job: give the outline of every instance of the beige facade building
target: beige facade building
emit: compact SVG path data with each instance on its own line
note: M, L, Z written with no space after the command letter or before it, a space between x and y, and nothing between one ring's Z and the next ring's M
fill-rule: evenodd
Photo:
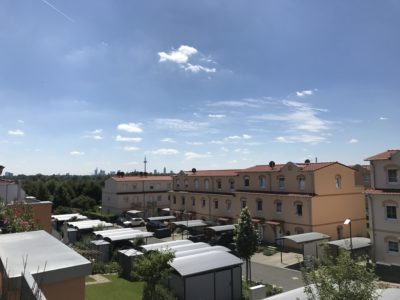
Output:
M168 197L168 192L172 186L172 176L121 176L119 177L112 177L105 181L105 185L102 192L102 209L103 213L112 214L120 214L129 210L138 210L143 211L143 216L145 217L158 216L160 209L169 208L170 203Z
M400 205L400 150L389 150L365 159L370 162L371 174L371 189L366 191L366 195L369 211L369 225L371 233L371 238L373 246L373 255L377 263L400 267L400 213L399 209Z
M247 169L235 170L222 170L181 172L174 177L171 195L171 210L179 217L184 220L188 218L210 220L221 223L236 223L242 208L246 206L250 209L254 224L258 229L260 235L265 241L274 242L276 238L286 235L315 231L329 235L334 240L349 237L349 229L342 223L349 217L352 221L352 236L366 236L366 221L364 192L364 187L355 184L355 170L338 162L320 163L303 163L299 164L290 162L276 165L271 161L270 165L258 165Z

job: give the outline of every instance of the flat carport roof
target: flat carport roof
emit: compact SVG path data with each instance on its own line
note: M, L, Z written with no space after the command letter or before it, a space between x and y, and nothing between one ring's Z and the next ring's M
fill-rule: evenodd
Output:
M359 249L366 248L371 246L371 241L369 238L361 237L352 237L351 240L351 244L350 242L350 238L348 238L340 240L332 241L328 242L329 245L331 245L347 250L351 250L351 248L354 250ZM352 248L351 246L352 243Z

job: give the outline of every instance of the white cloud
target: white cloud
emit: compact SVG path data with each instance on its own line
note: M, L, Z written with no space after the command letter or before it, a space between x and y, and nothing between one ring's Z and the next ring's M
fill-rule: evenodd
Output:
M94 130L89 132L89 133L97 135L95 134L101 134L103 130L101 129L96 129Z
M140 133L144 130L141 128L142 124L140 123L121 123L123 124L119 124L117 127L118 130L125 131L131 133Z
M118 134L115 138L115 141L120 142L138 142L142 141L142 138L140 137L126 137L119 135Z
M72 156L81 156L85 154L84 152L75 150L73 151L71 151L70 154Z
M326 138L322 136L310 135L297 135L295 136L280 136L276 138L277 141L281 143L301 143L318 144L326 141Z
M208 106L215 107L223 106L226 107L246 107L257 108L262 107L268 104L271 104L271 101L262 99L253 99L249 98L247 99L239 100L219 101L213 102L208 104Z
M177 50L173 50L169 52L158 52L159 60L160 63L169 62L175 63L177 64L186 71L189 71L193 73L205 72L208 73L215 73L217 68L209 68L205 66L199 64L195 64L189 63L189 58L198 53L197 49L193 47L185 45L181 45ZM208 63L216 63L211 60L207 60ZM202 59L199 60L202 61Z
M215 73L216 71L216 69L214 68L209 68L199 65L193 65L189 63L184 67L185 71L190 71L194 73L199 73L197 72L203 71L207 73Z
M18 129L14 130L9 130L8 133L9 135L20 136L24 136L25 134L22 130Z
M245 140L253 138L250 135L244 134L241 136L237 135L231 136L226 137L221 140L215 140L211 141L211 143L216 144L235 143L237 143L242 140L247 139Z
M389 119L386 117L382 117L384 116L381 117L378 119L384 121Z
M349 143L357 143L360 141L357 139L353 138L349 140Z
M125 146L123 149L126 151L136 151L140 150L140 148L132 146Z
M160 141L168 143L176 143L176 141L174 139L170 138L164 138Z
M319 117L318 113L326 110L311 107L308 103L304 103L300 102L283 100L282 103L284 106L289 108L292 111L288 113L276 114L266 114L253 117L253 119L268 121L280 121L284 125L291 130L299 131L300 133L303 131L313 132L314 133L329 129L330 122Z
M17 121L17 122L23 124L24 122L24 121L20 119L18 120Z
M196 146L204 145L204 143L202 142L186 142L186 144Z
M313 95L314 91L313 93L313 90L304 90L302 91L296 91L296 95L299 97L304 97Z
M245 134L243 134L242 137L244 139L251 139L252 137L252 136Z
M99 135L95 135L94 134L93 139L98 140L102 140L103 138L103 137Z
M183 155L185 155L185 159L188 160L204 158L208 158L211 157L211 153L209 152L208 152L205 154L201 154L193 152L187 152Z
M167 129L181 131L194 131L208 126L208 123L200 122L189 121L185 121L180 119L176 119L160 118L161 119L156 119L155 122L156 126L160 129Z
M180 64L187 63L189 57L198 52L198 50L193 47L184 45L182 45L176 50L171 51L168 53L164 52L160 52L158 53L159 57L160 57L159 62L164 62L168 61L173 62Z
M179 154L179 151L175 149L170 149L162 148L157 150L151 151L152 154L157 155L174 155Z
M250 153L249 149L245 148L238 148L234 150L234 152L242 154L248 154Z
M208 117L210 118L214 118L219 119L224 118L227 116L223 114L209 114Z
M83 138L87 138L97 140L101 140L103 139L103 135L102 137L101 134L103 130L101 129L97 129L90 131L86 131L87 134L83 136Z

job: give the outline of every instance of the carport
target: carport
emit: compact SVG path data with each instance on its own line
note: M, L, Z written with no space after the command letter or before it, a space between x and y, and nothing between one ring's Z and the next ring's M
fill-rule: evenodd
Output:
M319 250L317 246L330 239L330 236L321 233L315 232L306 233L286 236L276 239L278 241L282 241L281 250L281 263L283 263L283 255L282 255L284 247L284 241L289 240L302 245L302 249L303 261L306 254L307 255L318 257Z
M339 253L339 249L343 249L347 251L351 251L353 256L354 255L360 255L365 254L369 256L370 254L371 245L371 241L369 238L361 237L352 237L350 241L350 238L327 242L328 246L329 244L330 250L337 252L334 254L338 255Z

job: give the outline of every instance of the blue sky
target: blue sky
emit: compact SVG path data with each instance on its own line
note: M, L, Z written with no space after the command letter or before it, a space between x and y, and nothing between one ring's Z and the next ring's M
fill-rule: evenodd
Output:
M400 1L350 0L346 1L290 0L252 1L130 1L2 0L0 4L0 161L9 172L31 174L51 174L56 173L91 174L96 167L109 171L143 169L142 159L147 156L149 170L166 170L238 168L267 163L271 160L281 163L289 161L300 162L318 157L318 161L338 161L350 164L363 162L364 158L390 148L398 148L400 74Z

